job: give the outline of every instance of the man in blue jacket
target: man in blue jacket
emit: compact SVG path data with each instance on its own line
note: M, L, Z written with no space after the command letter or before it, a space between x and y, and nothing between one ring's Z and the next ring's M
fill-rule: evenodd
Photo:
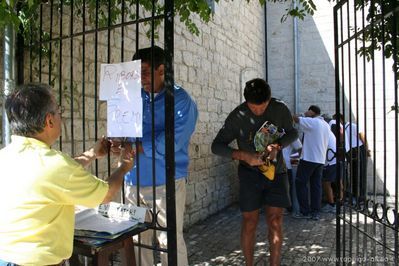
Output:
M157 46L138 50L132 60L141 60L141 72L143 115L143 136L137 147L138 153L137 158L138 162L126 177L126 198L133 203L140 201L141 205L153 208L156 203L157 223L161 226L166 226L166 190L165 185L166 181L165 162L165 114L164 61L164 50ZM183 223L186 193L186 179L188 175L189 155L189 142L195 128L198 113L196 104L185 90L178 85L174 85L175 116L175 163L176 219L177 241L177 265L188 265L187 251L183 236ZM141 249L141 265L154 265L152 251ZM156 234L160 247L167 248L166 232L157 230ZM151 245L153 233L148 231L141 235L141 243ZM161 254L162 265L167 265L167 254ZM155 161L155 172L153 172L153 161ZM139 195L137 195L137 185L139 185ZM156 197L152 198L154 188ZM150 72L153 69L153 78ZM154 147L151 139L154 138ZM150 65L153 61L153 68ZM139 169L137 174L137 164Z

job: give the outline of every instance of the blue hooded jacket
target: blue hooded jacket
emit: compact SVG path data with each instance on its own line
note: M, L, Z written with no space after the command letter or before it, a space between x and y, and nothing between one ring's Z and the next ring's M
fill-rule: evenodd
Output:
M195 103L186 91L182 87L175 85L174 88L175 112L175 178L178 179L188 176L189 157L188 150L190 139L194 131L198 115L197 107ZM136 157L139 167L139 176L140 180L139 185L144 187L153 185L152 148L152 110L151 95L142 89L143 113L143 136L141 140L144 153L140 153ZM155 160L155 166L156 186L164 185L166 182L165 157L165 88L154 97L154 116ZM126 174L125 179L126 183L132 185L137 185L137 162L134 167Z

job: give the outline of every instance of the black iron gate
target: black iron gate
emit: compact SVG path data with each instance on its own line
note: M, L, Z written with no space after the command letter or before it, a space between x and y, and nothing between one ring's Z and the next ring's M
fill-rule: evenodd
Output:
M398 225L399 221L398 210L398 144L398 93L399 70L398 66L399 44L398 34L399 18L399 5L397 0L343 0L338 2L334 9L336 86L336 99L337 121L341 121L340 133L342 137L338 143L338 149L343 156L340 157L340 176L343 186L343 194L336 220L337 224L336 259L337 265L345 264L366 265L398 265L399 261Z
M165 51L165 114L168 118L165 125L166 141L165 149L166 157L166 167L167 228L160 227L157 222L157 209L151 209L152 220L148 225L150 229L167 231L168 245L167 249L161 249L155 240L152 246L137 244L142 249L150 248L154 250L154 258L159 258L159 252L167 252L169 265L176 265L176 235L174 167L174 97L173 93L174 75L173 71L174 31L174 1L165 0L162 9L156 1L126 1L64 0L41 1L35 21L31 21L31 31L19 37L17 52L18 83L35 82L48 83L57 91L59 104L67 109L63 116L62 136L58 142L59 149L72 155L82 152L91 146L101 135L106 133L106 104L99 101L99 88L100 64L105 63L115 63L129 61L138 49L156 45L163 46ZM108 176L115 162L108 158L108 163L96 163L92 170L97 176ZM140 263L140 252L136 256ZM155 164L151 170L155 173ZM123 195L120 201L125 201Z

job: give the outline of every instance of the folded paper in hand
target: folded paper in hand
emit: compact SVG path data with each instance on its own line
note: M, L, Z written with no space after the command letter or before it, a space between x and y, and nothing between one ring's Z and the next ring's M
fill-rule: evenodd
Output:
M123 204L112 202L108 204L101 204L98 208L92 209L85 209L76 213L75 214L75 230L84 230L91 231L104 232L110 234L117 234L131 228L139 223L143 223L145 218L146 208L134 206L129 204Z

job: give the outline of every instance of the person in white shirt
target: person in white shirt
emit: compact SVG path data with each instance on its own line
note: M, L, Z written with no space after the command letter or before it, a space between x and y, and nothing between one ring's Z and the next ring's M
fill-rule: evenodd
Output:
M334 195L332 187L332 183L336 182L336 169L337 171L336 164L337 163L336 156L336 138L333 132L331 130L329 133L329 138L326 159L323 171L323 178L322 182L323 186L323 191L324 191L327 203L321 210L322 212L329 213L335 213L335 204Z
M299 210L299 206L296 193L295 184L295 177L293 174L292 166L291 161L291 155L296 152L301 151L299 150L303 147L299 139L296 139L295 141L291 143L282 150L283 155L285 163L287 169L287 173L289 181L290 189L289 187L291 199L291 206L286 209L293 214L297 214Z
M348 140L347 144L349 148L347 150L346 155L349 166L350 175L351 179L349 183L349 189L353 197L357 198L357 201L363 201L365 200L367 184L367 157L370 157L370 151L368 147L367 141L364 133L359 130L357 124L353 122L347 122L345 125L345 135L348 136Z
M300 207L300 213L292 216L295 218L301 218L319 220L320 216L322 190L321 187L323 166L325 162L330 130L329 126L320 115L321 111L319 107L315 105L311 105L305 113L305 117L301 117L294 115L293 119L295 123L298 123L300 129L304 134L302 144L302 152L297 171L295 182L297 195ZM308 184L310 184L310 205L309 203L309 199Z

